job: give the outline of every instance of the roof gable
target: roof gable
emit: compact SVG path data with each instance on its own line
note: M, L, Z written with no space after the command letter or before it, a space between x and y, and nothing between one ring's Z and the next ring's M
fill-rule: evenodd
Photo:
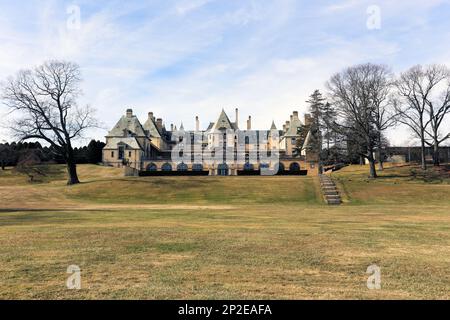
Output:
M146 135L143 128L141 124L136 116L126 117L128 116L122 116L121 118L113 128L108 134L107 136L110 137L121 137L125 135L124 131L128 131L128 133L132 133L136 136L145 137Z
M298 130L303 126L303 124L301 120L297 117L294 117L290 122L289 127L286 132L285 135L285 136L290 137L295 137L299 136Z
M220 115L218 119L215 123L212 128L213 130L228 129L236 129L236 125L230 121L229 117L227 115L224 110L223 108Z
M158 138L162 136L161 135L154 120L153 119L149 117L147 121L144 123L143 128L147 131L149 136Z
M271 124L270 130L277 130L277 128L274 121L272 121L272 126Z

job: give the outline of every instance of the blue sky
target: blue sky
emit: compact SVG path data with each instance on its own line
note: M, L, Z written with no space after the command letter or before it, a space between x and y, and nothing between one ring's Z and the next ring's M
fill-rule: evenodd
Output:
M326 1L262 0L257 1L235 0L220 1L208 0L146 1L141 0L115 1L60 1L44 0L12 1L0 0L0 80L23 68L28 68L52 58L73 60L81 65L84 79L82 103L89 103L98 110L98 115L106 128L110 128L129 106L143 121L150 110L164 119L166 126L183 121L186 128L193 128L195 115L199 115L202 127L215 120L223 107L234 118L234 108L239 107L242 127L247 116L252 115L254 127L264 129L268 128L274 119L279 128L293 110L306 111L305 100L314 89L324 89L324 84L332 74L349 65L365 62L388 63L396 73L418 63L444 63L450 66L450 0L357 1L353 0ZM381 25L379 29L368 29L367 22L371 17L366 10L374 5L380 9ZM66 10L73 5L79 6L81 17L79 30L68 27L72 17ZM390 136L394 144L407 144L411 137L405 129L396 129ZM89 133L88 137L102 138L107 130L97 130ZM0 140L9 139L4 129L0 134ZM0 108L0 115L7 111Z

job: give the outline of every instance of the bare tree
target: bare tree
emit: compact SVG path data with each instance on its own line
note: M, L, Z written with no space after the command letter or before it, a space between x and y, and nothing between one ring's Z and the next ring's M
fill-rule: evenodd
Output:
M383 136L383 132L389 128L395 126L397 123L397 114L395 111L394 105L391 97L393 85L393 76L389 69L385 66L380 65L373 68L373 75L371 83L372 83L373 87L370 91L372 95L371 99L372 103L372 120L376 130L376 146L378 162L378 170L383 171L383 150L386 145L386 140Z
M445 66L439 65L432 65L424 67L417 65L402 73L396 82L397 93L396 108L399 116L398 121L408 126L420 140L421 148L421 166L424 171L426 168L425 149L427 142L427 135L433 139L433 142L435 147L434 160L438 162L439 155L438 150L439 144L449 137L448 135L442 138L439 134L440 127L445 116L449 111L449 70ZM440 103L432 102L440 86L446 82L446 90ZM438 103L441 107L435 107ZM431 132L427 127L431 126Z
M450 70L444 66L439 66L444 77L443 82L443 88L441 92L439 92L435 98L432 97L427 99L426 113L428 117L427 123L429 123L430 128L425 127L425 132L427 136L431 141L425 140L428 145L433 147L433 161L435 166L440 166L439 145L450 138L450 130L446 132L442 133L440 129L446 117L450 112Z
M79 138L86 129L96 126L96 122L93 116L94 110L89 107L79 107L75 101L81 93L79 86L81 79L79 66L71 62L63 61L50 61L31 70L20 71L15 77L11 77L4 85L2 89L2 97L5 103L17 116L10 127L14 134L21 140L36 139L45 141L52 146L55 151L64 158L67 164L68 178L68 185L79 183L76 168L76 163L72 144L73 140Z
M333 103L340 119L336 124L342 132L351 132L353 141L359 144L358 153L369 161L370 169L370 177L377 178L374 153L378 145L381 138L379 130L384 130L385 125L381 126L381 112L384 108L387 93L389 89L389 73L388 68L382 65L377 65L368 63L351 67L335 75L326 83Z

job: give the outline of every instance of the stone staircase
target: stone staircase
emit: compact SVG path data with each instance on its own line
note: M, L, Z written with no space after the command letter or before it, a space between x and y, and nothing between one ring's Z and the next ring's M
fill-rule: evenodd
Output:
M335 184L331 178L327 175L320 174L319 177L322 193L327 204L332 205L340 205L342 202L341 198Z

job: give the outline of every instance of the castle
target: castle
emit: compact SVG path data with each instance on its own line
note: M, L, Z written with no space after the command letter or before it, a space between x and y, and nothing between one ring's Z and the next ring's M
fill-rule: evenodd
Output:
M103 165L130 168L135 175L242 175L260 174L262 170L275 170L274 174L287 175L316 175L318 171L318 151L311 147L312 133L311 127L313 122L310 114L305 114L304 123L300 120L298 112L294 111L290 117L283 125L282 130L278 130L274 122L268 130L252 130L252 119L250 115L246 121L246 129L241 130L239 120L239 110L235 109L235 119L233 123L223 109L215 122L211 122L205 130L201 130L198 115L196 119L196 130L185 131L183 124L178 128L172 124L168 130L161 118L155 118L153 112L149 112L146 121L142 124L130 108L126 113L108 133L106 137L106 145L103 150Z

